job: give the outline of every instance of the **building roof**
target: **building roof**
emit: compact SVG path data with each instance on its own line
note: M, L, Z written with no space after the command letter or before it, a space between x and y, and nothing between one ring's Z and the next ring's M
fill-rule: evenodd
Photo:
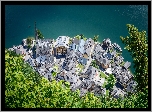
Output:
M98 70L98 69L92 66L89 66L87 71L88 72L84 73L88 75L90 80L93 80L97 74L98 75L99 75Z
M68 55L65 61L66 61L65 69L69 70L75 67L76 66L76 62L78 57L75 52L72 52L72 54Z
M132 77L132 75L126 71L127 72L122 72L120 76L119 75L120 81L122 84L127 84L127 83Z
M121 56L119 56L119 59L121 60L125 59Z
M114 63L117 65L121 64L120 63L120 61L115 61Z
M22 51L18 49L15 49L16 54L22 54Z
M130 67L131 63L127 61L126 63L125 61L124 67L127 69Z
M117 44L115 43L113 43L112 46L119 51L122 51L121 47Z
M70 37L66 36L59 36L56 40L56 41L55 47L66 46L64 47L69 48L69 41Z
M77 46L79 43L79 39L75 38L73 38L72 42L76 44Z
M136 85L137 87L137 82L133 80L131 80L127 85L127 89L126 87L127 92L134 92Z
M12 48L7 49L13 51L15 50Z
M101 56L99 56L99 59L98 59L101 64L103 61L103 57Z
M94 41L90 38L86 40L84 46L85 49L93 46L94 45Z
M100 53L98 52L103 52L104 51L100 45L98 44L96 44L94 48L95 55L96 54Z
M109 38L103 40L103 44L108 45L106 46L111 46L111 42Z
M115 50L110 54L116 56L116 52L117 53Z
M89 56L90 56L91 48L91 47L87 48L86 47L85 53Z
M105 65L107 65L111 62L106 58L103 58L102 64L103 63Z
M78 51L82 53L83 55L84 51L84 47L85 41L82 39L80 39L79 42L80 43L78 49Z
M113 90L111 94L114 98L119 98L121 94L122 97L127 93L125 92L119 88L118 89L115 85L113 88Z

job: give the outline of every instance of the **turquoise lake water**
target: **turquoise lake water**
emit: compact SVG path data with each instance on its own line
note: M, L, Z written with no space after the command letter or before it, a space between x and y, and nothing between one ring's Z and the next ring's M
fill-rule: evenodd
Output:
M133 24L140 30L138 31L145 30L148 32L148 6L142 5L125 5L121 6L115 5L84 5L86 6L80 5L50 5L46 6L36 5L14 5L10 5L5 7L5 47L8 48L12 47L14 45L19 45L21 42L23 38L27 38L29 36L34 36L34 23L36 20L37 24L37 28L40 29L45 38L52 38L56 39L59 36L68 36L73 37L78 34L82 34L86 36L87 38L91 38L95 35L99 35L99 39L100 43L104 38L110 38L113 44L115 42L120 45L122 49L124 48L124 43L123 45L120 39L120 36L126 37L128 35L128 31L126 28L126 24ZM123 56L125 61L133 62L132 61L132 59L128 51L124 49L122 55ZM132 62L131 71L133 72L133 64ZM28 26L30 25L31 27Z

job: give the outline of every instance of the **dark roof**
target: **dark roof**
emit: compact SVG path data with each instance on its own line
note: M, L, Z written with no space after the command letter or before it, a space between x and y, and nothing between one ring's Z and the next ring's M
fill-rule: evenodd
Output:
M104 65L106 65L110 63L110 62L107 58L103 58L103 61L102 61Z
M77 46L79 44L79 40L76 38L74 38L73 40L73 44L74 42Z
M15 49L17 55L18 54L22 54L22 51L18 50L20 49Z

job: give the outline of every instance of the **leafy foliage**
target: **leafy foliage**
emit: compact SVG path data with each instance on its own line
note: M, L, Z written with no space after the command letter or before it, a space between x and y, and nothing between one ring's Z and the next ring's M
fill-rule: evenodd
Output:
M125 62L123 60L120 64L120 66L124 66Z
M76 65L76 68L80 69L78 71L79 74L81 74L83 69L84 69L84 65L83 65L79 63L79 64Z
M100 77L103 78L107 78L107 77L101 70L100 75Z
M27 47L30 48L31 48L32 40L34 40L34 38L32 37L27 37L26 44L27 42Z
M81 69L84 69L84 66L83 65L79 63L77 66L78 67Z
M38 39L44 39L44 37L41 32L40 30L37 30Z
M82 38L85 42L87 39L84 35L79 35L81 36L81 40Z
M57 74L59 69L57 65L56 64L53 68L54 72L57 72Z
M88 39L82 34L78 35L75 36L75 38L79 39L77 40L83 39L85 41Z
M108 78L107 79L108 82L106 86L104 86L108 89L112 89L116 82L116 80L114 76L115 75L110 74Z
M129 32L128 32L130 36L125 37L127 38L120 37L122 41L126 46L125 49L126 49L130 52L133 59L134 66L135 70L135 78L138 84L138 89L139 91L143 91L143 89L148 87L148 41L146 35L146 31L139 32L137 28L133 25L129 24L127 24L127 28Z
M77 38L79 41L81 38L81 36L80 35L76 35L75 38Z
M125 38L121 36L120 37L120 38L125 45L126 45L125 49L127 49L130 53L133 59L134 66L135 70L135 79L138 84L137 88L138 92L138 98L135 100L139 103L138 105L147 107L148 105L148 42L146 34L146 31L139 32L137 28L133 25L129 24L127 24L127 28L129 32L128 32L130 36L128 36Z
M74 39L70 38L69 40L69 44L72 44L72 40Z
M27 44L31 44L30 45L32 44L32 40L34 40L34 38L32 37L27 37L27 42L26 40Z
M99 67L96 62L97 61L93 60L90 65L98 69L99 69Z
M98 41L99 35L93 37L94 42L97 42Z
M53 72L52 74L54 78L55 77L57 76L57 72Z

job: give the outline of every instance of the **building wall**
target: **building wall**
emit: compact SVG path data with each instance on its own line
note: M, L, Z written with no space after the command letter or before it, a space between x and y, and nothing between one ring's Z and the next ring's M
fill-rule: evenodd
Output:
M88 55L87 54L83 54L84 59L85 58L88 58Z
M59 52L60 53L66 54L67 52L67 48L65 46L61 46L54 49L56 49L56 56Z

